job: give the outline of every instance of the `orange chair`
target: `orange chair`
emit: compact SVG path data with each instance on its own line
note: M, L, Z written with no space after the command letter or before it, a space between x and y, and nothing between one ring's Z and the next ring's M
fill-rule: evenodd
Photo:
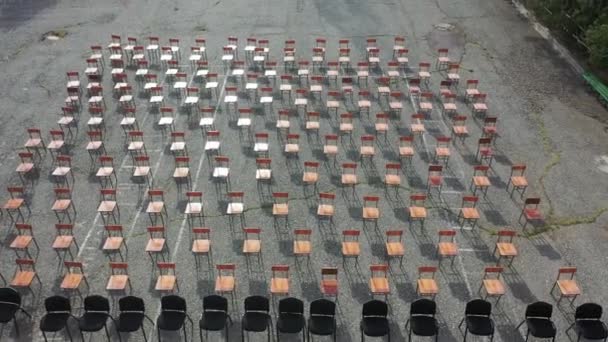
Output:
M299 144L299 134L289 133L291 134L287 134L287 139L284 146L284 152L287 158L292 157L298 158L299 152L300 151Z
M125 294L128 286L130 291L134 290L133 289L128 273L128 264L124 262L110 262L109 265L111 273L106 286L106 291L113 293L117 292Z
M343 94L339 91L328 91L327 95L326 106L326 110L329 116L331 116L333 112L334 113L337 120L338 113L339 107L340 109L340 100L343 96Z
M435 150L435 154L434 159L436 163L443 163L447 166L449 161L450 155L450 147L451 137L441 136L436 138L437 144Z
M56 235L52 244L52 248L57 254L57 255L61 261L65 258L65 253L69 253L71 258L73 258L72 250L72 245L76 245L76 252L79 252L79 247L73 233L73 224L59 224L55 224ZM59 254L63 251L63 255Z
M338 272L338 267L323 267L321 270L321 280L320 285L321 293L325 296L334 297L337 302L338 298L339 291Z
M424 222L427 216L427 212L425 207L425 203L427 196L424 194L411 194L410 197L410 205L408 209L409 213L409 223L411 227L413 221L420 221L421 231L424 227Z
M311 134L314 133L317 137L318 140L318 133L320 129L320 113L316 111L310 111L305 115L307 115L306 124L305 122L305 127L307 134Z
M342 113L344 114L340 114L340 124L339 126L340 138L345 135L348 135L349 138L352 143L352 133L354 129L353 119L353 115L350 113Z
M35 261L31 259L25 259L19 258L15 260L17 268L10 283L10 286L17 289L23 289L27 288L34 296L31 286L35 277L38 281L41 287L42 284L35 267Z
M439 239L438 237L437 254L439 261L439 267L444 258L451 258L451 265L453 266L454 261L458 255L459 251L458 245L457 245L455 240L456 234L456 230L440 230L438 233Z
M465 98L465 102L470 102L473 98L476 95L480 94L480 92L478 88L479 81L477 80L472 79L466 81Z
M260 186L265 183L270 187L272 183L272 169L271 165L272 161L270 158L256 158L256 179L259 187Z
M115 182L117 185L117 176L115 170L113 161L113 157L105 155L99 157L99 167L96 173L96 176L99 180L102 188L115 188Z
M22 207L25 206L31 215L31 210L28 203L25 200L24 188L22 187L8 186L7 190L9 193L10 197L4 204L2 208L8 213L12 221L15 221L15 217L13 217L13 213L17 213L23 222L25 219L21 210Z
M241 226L245 226L245 218L244 211L245 213L244 202L244 192L230 192L227 194L229 202L227 208L226 214L228 214L231 228L233 224L234 217L238 216L241 222Z
M194 227L196 218L200 224L204 224L204 216L202 200L202 192L198 191L190 191L186 193L188 201L185 209L185 213L190 227Z
M222 154L221 153L220 131L215 130L213 131L208 131L206 135L206 139L204 147L205 152L209 155L213 154L218 155Z
M211 232L210 228L204 227L193 227L192 230L192 246L191 250L194 256L197 268L200 264L199 257L205 255L207 259L210 268L212 260L211 243Z
M65 147L64 132L60 130L52 130L50 131L51 139L47 147L47 148L54 160L55 156L60 154L61 153L65 153Z
M173 179L175 180L178 190L181 191L182 187L187 186L192 183L191 181L190 170L189 166L190 158L186 156L176 156L174 159L175 163L175 167L173 175Z
M374 136L369 135L365 135L361 137L361 143L360 150L359 159L361 163L363 162L364 158L368 158L371 162L372 161L375 154L374 140Z
M64 186L70 189L70 184L68 176L69 175L72 181L72 186L75 180L73 172L72 173L71 157L63 155L57 155L55 162L55 168L52 172L53 180L56 185L60 186Z
M262 266L262 261L261 228L244 228L243 230L245 238L244 237L242 252L246 256L247 266L249 270L249 256L253 255L257 256L258 261L258 265Z
M236 267L235 264L219 264L215 266L218 273L215 283L215 292L220 295L223 295L229 293L234 304L235 296L236 281L235 272Z
M377 91L378 95L378 103L382 103L384 98L387 102L389 102L389 96L391 91L390 86L390 78L388 77L378 77L376 80Z
M90 287L88 281L85 274L82 262L72 261L64 261L65 270L63 278L60 286L61 290L68 292L77 292L82 299L82 294L80 290L81 284L84 282L89 290Z
M289 265L273 265L271 268L272 275L271 277L270 292L273 297L280 295L289 296Z
M338 148L337 142L338 138L338 136L334 134L327 134L329 135L325 135L325 143L323 147L323 152L325 156L328 160L333 159L334 164L335 164L337 160Z
M420 78L409 78L407 83L410 96L414 99L419 99L419 96L421 92L421 82Z
M367 195L363 197L362 220L363 218L364 227L368 221L373 222L375 228L378 229L378 221L380 217L380 212L378 204L380 197L376 196L371 196Z
M313 245L311 239L312 229L294 229L293 253L296 258L300 256L306 256L308 261L310 260L310 256L312 251L312 247Z
M466 124L467 117L463 115L456 115L452 117L452 137L459 139L463 143L467 136L468 138L468 130Z
M31 178L33 183L33 178L34 174L38 173L38 167L36 161L34 160L33 153L29 152L19 152L18 155L20 159L19 165L17 166L16 171L19 176L23 186L26 186L26 179Z
M151 226L146 228L149 236L145 249L145 251L149 256L152 262L158 261L158 255L160 255L164 262L165 259L164 254L165 249L168 249L166 241L165 228L162 226Z
M439 69L444 68L442 67L447 67L450 62L450 59L448 55L448 49L446 48L441 48L439 49L438 50L438 57L436 61L436 65L435 66Z
M498 136L497 127L497 117L486 117L484 120L483 132L483 136L481 137L493 139L491 140L494 141L496 140L494 138Z
M572 298L571 303L572 305L577 296L581 294L581 291L577 282L574 278L577 271L577 267L559 267L557 278L550 292L552 295L556 287L558 289L559 297L557 304L559 304L564 297Z
M229 190L231 186L230 181L230 161L228 157L222 156L215 156L214 159L213 167L211 176L215 183L216 190L217 192L223 183L224 183L226 191L230 191Z
M488 107L486 102L487 94L483 93L479 93L472 96L473 100L473 114L476 115L486 115L487 111L488 111Z
M69 222L72 222L72 218L70 215L70 207L74 214L74 219L76 216L76 211L75 206L71 198L71 190L67 188L54 188L55 197L55 201L54 201L51 209L54 212L59 223L62 223L64 218L67 216Z
M158 275L155 287L156 291L168 292L179 291L178 282L176 272L176 267L175 263L167 262L157 262Z
M540 198L533 197L535 198L526 198L524 204L521 214L518 221L521 223L522 216L524 219L523 229L525 229L529 221L538 222L543 221L543 216L541 211L539 207L540 203Z
M394 115L393 116L394 118L401 119L401 115L403 110L403 103L402 101L403 97L403 93L400 91L393 91L389 93L390 99L388 105L389 105L390 113Z
M506 188L508 192L509 186L512 186L511 195L517 190L520 191L520 195L523 196L528 186L528 182L524 174L526 170L526 165L522 164L514 164L511 168L511 173Z
M165 215L168 222L168 215L166 207L164 203L164 191L156 189L149 189L148 192L148 203L146 211L149 217L150 221L152 225L156 224L159 216L163 226L165 224Z
M302 181L305 186L312 185L314 186L315 190L316 193L317 189L317 183L319 178L318 167L319 167L319 163L317 162L311 161L308 161L304 162L304 169L302 179Z
M280 111L279 109L278 117L276 121L277 134L278 136L282 136L288 132L289 132L290 126L290 121L289 114L290 116L290 111L285 109L281 109Z
M17 257L20 258L19 252L23 251L25 255L28 259L33 259L29 251L29 248L32 243L36 246L38 256L40 250L39 246L36 241L34 237L32 226L30 224L16 223L15 226L18 233L12 241L9 247L15 251Z
M422 266L418 268L418 275L417 286L416 290L419 296L430 296L434 299L437 294L439 290L435 277L438 268L434 266Z
M296 96L295 94L294 104L296 108L296 114L300 115L300 113L304 113L308 112L308 90L306 89L300 88L295 90Z
M403 230L387 230L386 233L386 242L385 244L388 261L388 265L390 265L390 258L399 258L399 264L401 268L405 252L405 248L403 242Z
M357 171L357 163L343 163L342 166L341 185L344 187L342 188L351 187L354 195L355 192L355 188L358 182L357 175L356 171Z
M400 161L406 160L410 165L411 165L414 153L413 142L414 139L413 136L401 136L399 139L399 153Z
M489 297L497 297L495 305L498 305L498 303L502 297L506 292L504 283L501 279L501 275L503 271L503 268L498 266L493 266L491 267L485 267L484 274L478 293L482 294L482 290L486 291L485 292L485 296L482 298L485 300Z
M473 175L470 187L472 191L473 195L476 195L476 191L480 189L483 194L485 198L486 195L491 183L488 177L489 166L485 165L476 165L473 169Z
M401 184L401 180L400 176L401 170L401 165L398 163L387 163L385 166L385 175L384 179L385 189L388 191L389 186L394 188L397 193Z
M126 253L128 253L127 245L124 241L123 229L122 225L108 225L104 226L106 233L106 238L103 245L102 250L107 253L111 260L112 259L111 255L117 252L120 256L123 261L124 259L122 253L123 246Z
M149 188L152 187L153 179L151 171L150 160L149 156L145 155L139 155L134 158L134 167L132 176L136 179L143 178L144 184L147 184Z
M319 199L317 211L317 217L320 219L329 219L332 223L335 210L334 207L335 194L331 193L319 193Z
M459 213L458 219L461 223L460 227L463 228L465 223L469 222L473 223L471 229L474 229L476 224L480 217L480 215L476 207L478 200L477 196L464 195L462 201L462 206Z
M410 129L411 133L414 138L414 140L422 140L423 135L426 131L424 123L424 121L426 117L424 113L416 113L411 116L411 120Z
M272 212L274 220L275 225L277 224L277 220L284 217L286 225L288 224L289 204L289 197L288 193L284 192L273 192L272 195L274 203L273 202Z
M103 133L100 131L87 131L87 136L88 134L89 140L85 148L89 154L91 160L91 164L94 164L98 157L106 153L105 147L103 139Z
M346 258L354 258L357 266L358 264L358 258L360 254L360 245L359 241L360 231L356 230L344 230L342 233L343 238L342 241L342 251L343 265L346 265Z
M371 274L369 284L370 292L372 296L378 295L382 295L385 297L385 301L387 301L390 290L388 275L389 266L381 264L382 265L370 265L370 272Z
M443 93L441 97L442 97L442 114L445 115L452 115L456 113L457 113L458 109L456 102L456 94L454 93Z
M429 116L432 112L434 107L433 106L433 94L430 92L423 92L420 94L419 101L419 107L420 113Z
M387 141L388 132L389 128L389 115L385 113L380 113L376 114L376 119L374 127L375 131L375 135L377 139L379 134L383 134L385 142Z
M292 91L293 87L292 83L293 79L293 75L285 74L280 76L280 80L281 82L279 86L279 90L281 94L281 98L283 102L287 97L287 103L291 103L292 97ZM257 76L255 84L257 85Z
M442 174L443 170L443 165L429 165L428 169L427 182L427 193L431 193L432 189L434 188L438 189L438 193L441 194L443 183L443 178Z
M188 154L187 145L185 139L185 133L183 132L171 132L171 142L169 150L174 154L177 155L183 155L187 156Z
M360 117L364 112L366 113L368 118L369 118L370 111L371 107L371 96L369 91L367 90L360 90L358 94L358 103L357 101L358 110Z
M255 133L254 138L254 143L253 150L257 155L259 157L263 157L267 158L269 153L268 133L263 132L261 133Z
M476 154L476 159L481 163L487 162L487 165L490 166L493 160L494 152L492 146L492 139L488 138L480 138L478 141L478 146Z
M28 137L24 145L24 146L29 153L35 152L41 158L41 151L46 152L46 146L43 139L41 134L41 130L37 128L28 128L27 131Z
M514 259L518 254L518 252L514 242L514 238L516 237L516 232L512 230L500 230L497 234L497 240L493 254L494 256L498 251L497 266L500 266L500 262L502 258L506 258L510 259L508 266L510 267Z

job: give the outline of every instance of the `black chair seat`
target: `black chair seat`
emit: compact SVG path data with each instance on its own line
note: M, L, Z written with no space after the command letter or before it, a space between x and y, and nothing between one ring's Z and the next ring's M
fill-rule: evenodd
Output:
M376 337L383 336L387 335L390 331L389 324L388 320L383 317L364 317L362 320L360 325L362 330L366 336Z
M104 313L86 312L83 316L78 319L78 324L81 331L90 332L95 332L101 330L105 325L108 318L108 314Z
M414 334L418 336L433 336L437 335L439 327L437 322L434 317L424 316L415 316L410 319L411 330Z
M116 327L117 331L126 333L133 332L139 330L143 323L144 317L144 313L132 312L125 312L120 314L116 323Z
M311 316L308 321L308 328L310 332L316 335L322 335L320 336L328 335L332 335L335 330L335 322L332 317L318 316Z
M553 322L547 319L531 318L527 318L526 323L531 335L535 337L542 338L550 338L555 337L556 333L556 328Z
M70 316L68 313L54 313L43 316L40 322L40 330L46 332L56 332L61 330L65 327Z
M209 311L204 313L199 323L200 329L212 331L219 331L225 329L226 325L227 315L223 312L213 312Z
M261 332L265 331L268 327L268 323L269 315L265 313L259 312L248 312L243 315L242 322L242 329L253 332Z
M157 327L162 330L175 331L181 329L184 323L186 316L184 312L163 311L159 316L157 320Z
M0 304L0 323L6 323L11 321L15 317L16 313L19 309L19 305L5 304Z
M282 314L282 316L278 319L277 324L278 330L283 333L297 333L301 332L305 324L305 320L303 316L298 314Z
M608 331L605 326L603 322L596 320L578 320L576 323L576 330L586 339L603 339L608 338Z
M469 332L475 335L486 336L492 335L494 331L494 324L492 320L488 317L478 316L466 316L466 324Z

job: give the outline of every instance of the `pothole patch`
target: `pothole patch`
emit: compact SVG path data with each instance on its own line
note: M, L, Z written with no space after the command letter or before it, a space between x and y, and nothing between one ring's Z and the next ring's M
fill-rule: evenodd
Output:
M68 34L69 33L65 30L54 30L44 33L41 37L41 41L49 40L50 41L56 41L65 38Z
M440 23L434 25L435 29L442 31L450 31L454 29L454 25L447 23Z

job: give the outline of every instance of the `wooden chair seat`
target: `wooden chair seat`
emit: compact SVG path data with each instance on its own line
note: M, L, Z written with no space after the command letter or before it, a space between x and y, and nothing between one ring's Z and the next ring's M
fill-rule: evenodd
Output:
M334 155L338 153L338 147L333 145L324 145L324 154L332 154Z
M424 125L422 124L412 124L411 123L410 128L413 133L423 133L426 131Z
M374 156L375 152L375 150L373 146L362 146L360 149L360 155L363 156Z
M185 213L188 214L198 214L202 212L202 203L188 203L186 206Z
M439 157L449 157L450 155L450 149L446 147L437 147L435 150L436 156Z
M426 218L427 214L426 209L425 207L409 207L409 214L411 218L419 219L420 218Z
M453 126L453 131L455 135L468 135L468 131L466 126Z
M273 215L278 216L283 216L288 215L288 204L286 203L277 203L273 205L272 211Z
M315 183L318 181L318 173L314 172L304 172L303 175L303 182L306 183L310 184Z
M97 211L100 212L113 212L116 207L116 201L102 201L99 206Z
M176 276L174 275L160 275L157 279L156 286L155 284L155 289L158 291L173 291L175 287L176 281Z
M148 166L136 166L134 170L134 177L141 177L149 175L150 171L150 167Z
M341 123L339 127L340 132L352 132L354 128L352 123Z
M112 167L100 167L97 172L96 175L98 177L108 177L112 175L114 171L114 168Z
M70 235L60 235L55 238L52 245L52 248L56 250L61 249L66 249L70 248L71 245L74 240L74 237Z
M235 283L235 278L232 276L220 276L216 278L215 287L215 291L218 292L230 292L234 291Z
M189 167L176 167L173 176L175 178L187 178L189 174Z
M154 252L161 252L164 248L166 239L162 238L152 238L150 239L149 239L146 246L145 251L149 253Z
M400 242L388 242L384 245L386 245L386 249L388 257L389 256L403 256L405 252L404 245Z
M375 126L375 130L378 132L384 132L388 131L389 127L388 124L384 123L376 123Z
M193 241L192 248L192 252L195 253L208 253L210 249L210 240L206 239L197 239Z
M363 216L362 214L363 219L378 219L380 215L380 212L378 208L372 207L364 207L363 210Z
M30 171L34 168L34 164L32 163L20 163L16 169L16 172L19 173L26 173Z
M435 280L433 279L427 278L423 278L425 279L419 279L417 280L418 288L418 293L421 295L436 295L438 292L438 286Z
M243 253L247 254L260 253L261 249L261 241L259 240L244 240L243 247Z
M345 174L341 175L341 184L344 185L356 185L357 183L357 176L353 174Z
M259 169L257 170L256 171L256 179L259 180L270 180L272 174L271 169Z
M146 211L146 213L151 213L153 214L160 213L163 211L164 207L164 202L158 201L153 201L148 204Z
M511 183L516 187L527 187L528 185L527 179L525 177L521 176L514 176L512 177L511 178Z
M575 296L580 295L581 292L576 280L568 279L557 280L557 284L561 294L564 296Z
M16 199L10 199L4 204L3 208L7 210L12 210L19 209L22 205L24 203L24 199L18 198L14 198Z
M294 254L299 255L306 255L310 254L312 249L312 245L310 241L306 241L298 240L299 241L294 241L293 246L293 248Z
M443 181L443 177L441 176L429 176L428 179L429 184L433 186L438 186L442 185Z
M500 242L496 244L499 255L504 257L508 257L517 256L518 253L516 248L514 244L512 243L510 243Z
M334 212L334 207L333 205L325 204L321 204L318 206L317 215L322 216L333 216Z
M491 184L489 178L485 176L474 176L473 178L473 182L476 187L489 187Z
M27 248L30 244L34 238L30 235L17 235L10 245L10 248L15 249L27 249Z
M498 279L484 279L483 281L483 285L486 291L489 296L500 296L504 294L505 294L505 289L504 285L502 281Z
M127 276L129 275L111 275L108 281L106 288L106 290L110 291L113 290L119 291L120 290L125 290L127 286L129 277Z
M438 248L440 256L454 256L458 255L458 248L455 242L441 242L439 243L438 244Z
M23 271L19 270L21 271L17 271L10 284L10 286L15 287L30 287L31 283L32 283L35 276L36 276L36 272L32 271Z
M119 250L121 247L124 240L123 237L119 236L116 236L112 237L107 237L102 248L102 250L109 251Z
M60 286L61 289L65 289L69 290L78 289L83 279L83 274L75 273L69 273L64 276L64 277Z
M475 208L461 208L461 212L463 217L466 219L479 219L480 217L478 210Z
M321 281L321 290L322 294L327 295L334 295L334 296L338 294L338 281L335 279L325 279Z
M71 169L70 167L58 167L53 170L52 175L57 177L66 176L69 172L70 174Z
M389 174L387 175L385 175L385 183L388 185L399 186L401 183L400 179L401 180L399 175Z
M360 246L359 242L353 241L345 241L347 242L342 242L342 252L343 256L359 256L360 252Z
M288 294L289 292L289 278L272 278L271 281L271 290L270 290L272 294Z
M55 201L54 202L52 208L53 211L64 211L68 209L66 208L69 208L71 204L71 200L69 199L60 199Z
M229 203L227 209L227 214L239 214L243 213L244 209L244 207L243 203Z
M390 293L390 289L388 279L384 277L373 277L372 279L371 277L369 284L370 288L370 292L373 294L388 294Z
M411 147L404 146L399 148L399 155L402 157L410 157L414 155L414 149Z
M527 208L529 209L525 209L524 212L526 219L531 220L538 220L542 219L542 214L540 210L535 208Z

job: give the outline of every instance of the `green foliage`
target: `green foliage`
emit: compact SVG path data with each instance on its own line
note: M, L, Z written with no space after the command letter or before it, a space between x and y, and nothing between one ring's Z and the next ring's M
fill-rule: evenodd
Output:
M590 62L596 66L601 67L608 67L608 24L603 24L601 25L595 25L591 27L586 31L585 40L587 45L589 49L589 56Z

